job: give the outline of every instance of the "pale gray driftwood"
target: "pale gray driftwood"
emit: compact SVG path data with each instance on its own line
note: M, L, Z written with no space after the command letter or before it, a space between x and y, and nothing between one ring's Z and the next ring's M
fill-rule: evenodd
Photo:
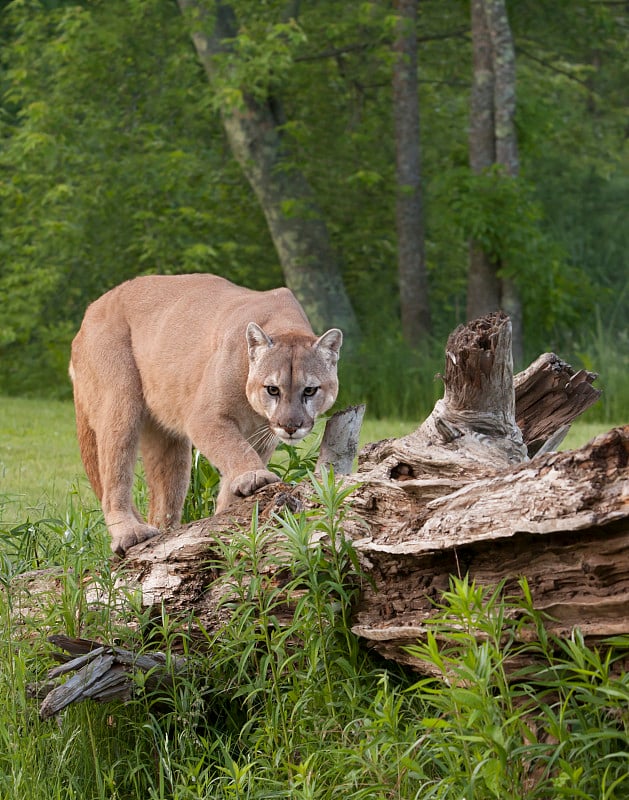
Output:
M335 414L327 421L322 438L316 469L318 471L323 467L332 467L336 476L348 475L352 472L356 456L358 451L360 431L365 411L365 404L356 406L352 406Z

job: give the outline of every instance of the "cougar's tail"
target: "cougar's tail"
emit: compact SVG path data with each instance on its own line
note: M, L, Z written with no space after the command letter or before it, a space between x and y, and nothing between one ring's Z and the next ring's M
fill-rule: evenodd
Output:
M74 389L75 401L75 408L77 435L82 460L88 478L99 501L101 501L103 492L99 469L97 441L95 432L89 424L87 414L84 412L77 394L76 384Z

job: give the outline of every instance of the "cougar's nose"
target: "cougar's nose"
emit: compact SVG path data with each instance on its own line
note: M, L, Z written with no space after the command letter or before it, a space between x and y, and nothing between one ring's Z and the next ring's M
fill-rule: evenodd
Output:
M292 435L297 431L300 426L298 425L292 424L288 424L290 425L282 425L283 431L284 429L287 434Z

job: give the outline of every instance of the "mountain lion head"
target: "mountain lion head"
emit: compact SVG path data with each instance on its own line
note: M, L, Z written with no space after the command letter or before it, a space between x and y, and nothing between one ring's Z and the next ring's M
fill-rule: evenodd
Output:
M317 339L300 333L268 334L256 323L250 322L246 334L249 357L249 371L246 386L246 395L252 408L267 419L271 432L283 442L294 443L305 437L312 429L316 417L332 407L338 392L337 365L342 339L342 332L338 329L330 329Z

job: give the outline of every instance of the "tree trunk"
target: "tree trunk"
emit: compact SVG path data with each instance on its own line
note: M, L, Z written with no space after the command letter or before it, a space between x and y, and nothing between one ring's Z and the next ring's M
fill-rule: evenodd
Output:
M475 175L480 175L495 162L494 118L494 76L490 37L485 17L483 0L471 0L471 20L473 67L470 103L470 117L468 145L470 166ZM498 267L478 243L471 241L469 245L469 258L467 288L467 319L475 319L500 308L501 300L500 282L497 273Z
M516 132L514 121L516 102L516 84L515 55L513 41L504 0L484 0L485 16L491 44L494 79L494 101L495 161L504 167L505 174L516 178L519 173L519 163Z
M396 153L396 218L398 265L398 277L403 339L412 347L416 347L430 333L431 327L427 273L425 260L424 231L421 184L419 103L417 71L418 67L416 26L418 0L395 0L394 7L399 16L396 37L393 47L396 56L393 73L393 107Z
M516 178L519 172L516 129L514 124L515 104L515 53L504 0L471 0L471 20L473 59L473 75L470 108L470 123L469 146L470 167L475 174L481 174L495 163L501 166L506 177ZM499 276L499 270L507 265L496 261L475 242L470 242L469 251L467 310L468 320L501 308L510 316L513 330L513 358L518 365L523 363L522 305L518 288L512 278Z
M323 216L305 176L291 163L290 154L280 131L282 116L280 102L276 98L261 101L253 97L243 88L241 106L222 107L222 120L233 154L243 170L262 207L282 268L286 284L296 295L302 304L314 329L320 332L333 325L343 329L349 346L358 340L358 324L343 282L338 260L333 250ZM212 21L197 0L178 0L179 7L190 21L194 45L211 84L216 85L216 59L230 48L226 41L235 36L237 31L235 16L230 6L222 3L216 3L216 19Z
M485 13L491 42L494 77L494 114L496 163L502 166L507 177L515 179L519 173L519 163L516 132L514 119L516 103L516 78L514 45L504 0L484 0ZM518 287L512 278L501 277L501 307L510 316L513 330L513 356L516 363L521 365L523 361L523 344L522 305Z

